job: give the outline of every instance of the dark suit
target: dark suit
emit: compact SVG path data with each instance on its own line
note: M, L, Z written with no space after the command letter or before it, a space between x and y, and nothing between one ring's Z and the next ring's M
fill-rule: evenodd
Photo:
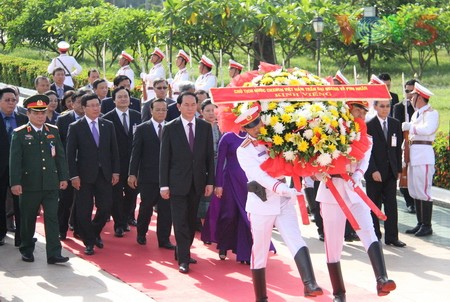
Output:
M116 107L114 102L112 98L108 97L101 101L101 113L104 114L108 113ZM139 99L132 97L130 97L130 103L129 108L135 110L139 112L141 112L141 103Z
M129 175L133 175L137 177L138 181L138 188L141 195L141 200L137 223L137 235L145 237L148 230L153 211L153 206L158 205L157 226L157 236L159 245L163 245L169 243L172 222L170 204L169 200L163 200L160 194L159 179L160 145L160 140L155 129L151 121L147 121L138 126L134 135L132 152L129 170Z
M177 106L177 105L176 101L175 103L171 104L168 106L168 110L167 114L166 121L171 121L175 119L180 116L180 112Z
M128 131L126 132L117 111L114 109L103 116L106 119L111 121L114 125L118 146L120 161L120 172L119 181L113 188L113 197L112 214L114 221L114 229L121 228L125 230L127 226L126 223L131 214L134 220L134 213L136 204L137 190L130 188L127 183L128 173L132 147L133 135L136 128L141 122L141 117L140 113L132 109L128 110L129 118Z
M142 122L145 122L149 120L152 116L150 112L151 107L151 103L156 99L153 99L148 101L143 104L141 114ZM177 103L173 100L169 98L165 98L165 101L168 107L170 104L174 104Z
M91 129L85 116L69 126L66 149L69 168L70 180L79 176L81 184L80 190L76 191L75 197L76 211L76 217L81 236L86 246L93 246L97 237L98 237L106 222L111 210L112 198L112 173L120 174L120 162L118 148L114 126L111 122L102 118L98 118L99 138L99 146L97 147L92 134ZM93 197L95 197L96 213L94 219L91 220L93 205Z
M74 87L69 86L64 84L63 87L63 89L64 93L71 90L75 90ZM61 101L62 99L58 97L58 105L55 111L59 113L61 112ZM52 83L50 87L50 89L58 94L57 88L55 83Z
M6 204L7 191L9 186L9 166L10 144L10 136L9 138L6 127L6 123L3 119L0 112L0 180L0 239L5 237L7 231L6 216L6 212L5 208ZM14 211L15 215L16 227L15 241L20 244L20 217L19 200L18 196L13 195L14 203ZM28 118L25 116L14 112L17 127L24 125L28 122Z
M399 99L398 94L391 92L390 91L391 99L391 103L390 101L391 106L389 116L392 117L393 117L393 114L394 106L399 103Z
M390 242L398 240L398 220L396 190L396 186L398 175L401 171L402 167L401 158L402 153L401 146L403 139L401 128L401 124L395 119L390 117L387 118L388 137L386 141L379 119L376 116L367 123L367 133L372 136L373 140L372 152L368 168L365 174L367 196L381 209L382 203L384 203L384 209L387 219L384 223L385 233L385 242ZM372 214L376 236L380 239L381 235L378 217ZM378 182L374 181L372 174L377 171L381 174L382 182Z
M190 256L190 247L194 238L200 196L204 194L205 186L214 184L214 154L213 145L212 128L210 124L195 117L195 135L194 152L191 151L184 127L180 117L165 125L161 142L160 165L160 187L169 187L172 216L178 253L178 258L179 264L184 263L188 263Z
M72 208L74 204L74 189L69 180L68 186L66 190L60 190L60 198L58 206L58 217L60 234L66 234L68 230L69 222L69 217L71 220L71 210L74 211ZM64 149L66 150L66 143L69 126L72 123L76 121L75 111L71 110L64 114L59 116L56 122ZM78 231L76 226L75 219L73 219L74 227L74 231L77 232Z

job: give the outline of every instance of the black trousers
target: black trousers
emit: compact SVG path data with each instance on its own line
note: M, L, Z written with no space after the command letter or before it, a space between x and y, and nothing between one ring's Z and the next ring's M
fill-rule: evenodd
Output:
M69 226L69 220L71 215L71 211L75 211L74 206L75 190L72 186L69 180L68 187L64 190L59 190L58 216L59 228L59 232L63 234L67 233ZM77 232L76 222L73 229Z
M177 247L178 260L179 264L184 263L188 263L190 256L190 249L195 235L198 209L199 205L200 195L197 193L193 185L187 195L171 195L170 200L172 217Z
M128 174L121 174L119 177L119 181L112 189L113 198L112 209L111 213L113 217L114 221L114 229L119 228L125 229L129 215L130 211L134 211L135 208L138 191L129 187L127 182Z
M85 183L81 177L81 185L80 190L76 191L75 197L76 215L76 219L81 238L86 246L90 245L94 245L96 239L100 234L107 221L111 212L112 200L112 186L111 182L106 180L100 168L97 179L94 183ZM95 198L96 214L92 220L92 214L94 203L94 196Z
M7 231L7 227L6 204L7 194L9 187L9 169L8 166L0 176L0 238L5 238ZM14 214L16 226L15 238L15 242L20 243L21 239L20 231L21 227L20 228L21 221L20 217L19 196L11 194L13 199Z
M158 244L160 245L168 243L171 231L172 221L171 209L170 204L170 200L166 200L161 197L159 185L158 183L147 183L143 184L141 183L139 187L141 201L137 221L137 236L146 236L153 212L153 208L156 204L158 208L157 217L157 234Z

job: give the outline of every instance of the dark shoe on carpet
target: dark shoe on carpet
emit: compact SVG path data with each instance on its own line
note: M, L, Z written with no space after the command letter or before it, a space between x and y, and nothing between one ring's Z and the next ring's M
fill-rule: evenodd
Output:
M58 256L53 256L47 259L47 263L50 264L64 263L69 261L69 259L68 257L64 257L60 255Z
M411 214L415 214L416 212L414 206L408 206L406 212Z
M422 237L432 235L433 231L431 226L428 226L422 225L418 231L415 234L416 237Z
M88 255L93 255L94 253L94 246L90 245L89 245L87 246L86 246L85 250L85 254Z
M96 246L101 249L104 247L104 244L101 238L102 237L97 237L95 241L95 246Z
M146 245L146 237L144 236L139 236L138 234L137 239L137 243L141 245Z
M5 243L5 238L3 237L1 238L0 239L0 246L3 246Z
M124 236L124 232L122 228L116 228L115 231L114 235L115 237L119 237L119 238Z
M124 232L130 232L131 230L129 225L127 223L124 228L123 227Z
M193 258L190 258L189 260L189 264L197 264L197 260Z
M159 245L160 248L164 248L170 250L175 250L176 246L171 243L172 242L166 242L168 243L160 244Z
M399 240L395 240L391 241L386 241L385 244L388 245L393 245L397 247L405 247L406 245L405 243Z
M227 256L227 251L225 250L219 250L219 259L221 260L225 260Z
M25 262L34 262L34 255L32 254L22 254L22 260Z
M134 219L129 219L128 221L128 225L135 226L137 226L137 222L136 219L132 218Z
M242 264L250 265L250 261L240 261L241 265Z
M189 264L187 263L181 263L179 266L179 272L184 274L188 274L189 272Z
M67 234L65 233L60 233L59 236L59 238L61 241L65 241L67 238Z
M34 244L35 243L37 242L37 238L33 238L32 240Z

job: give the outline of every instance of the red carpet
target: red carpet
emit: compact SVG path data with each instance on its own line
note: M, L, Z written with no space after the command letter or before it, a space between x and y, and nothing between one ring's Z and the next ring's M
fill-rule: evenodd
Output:
M191 264L191 272L187 275L179 274L173 251L162 249L157 246L155 230L155 218L154 216L147 237L147 246L141 246L136 243L136 229L132 227L131 232L127 232L123 238L117 238L113 236L113 222L108 222L101 236L105 245L104 249L95 248L95 255L87 257L84 253L84 246L80 240L74 239L69 231L67 240L63 242L63 246L75 254L90 262L158 301L254 301L254 297L249 266L235 262L235 255L228 253L230 258L225 261L219 260L215 245L204 245L197 234L192 250L192 257L198 260L198 264ZM275 255L271 253L267 269L267 284L269 300L274 302L281 301L331 301L331 288L328 275L326 271L315 270L318 282L324 289L325 296L309 299L303 297L303 288L295 264L291 258L279 254ZM353 285L347 282L347 292L357 296L359 301L374 301L378 300L375 293ZM44 234L42 223L39 219L38 233ZM172 235L171 241L176 243ZM382 301L390 301L385 297Z

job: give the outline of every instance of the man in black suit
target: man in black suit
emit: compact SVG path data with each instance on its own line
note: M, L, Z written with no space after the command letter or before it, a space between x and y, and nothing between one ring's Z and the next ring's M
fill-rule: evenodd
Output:
M210 124L195 117L197 106L197 99L194 93L184 92L178 96L177 101L181 116L164 126L161 144L160 159L160 195L166 200L170 198L172 216L177 246L176 254L178 258L180 273L189 273L189 263L196 263L196 260L190 257L190 247L194 239L200 195L210 196L213 190L214 178L214 155L212 131Z
M391 92L391 78L389 74L387 73L382 73L378 75L378 78L382 80L384 82L388 89L391 96L390 107L391 105L389 115L391 117L393 117L393 109L396 104L399 103L399 99L398 94Z
M66 151L68 129L70 124L80 119L84 116L84 111L81 105L81 97L88 92L85 90L79 90L71 96L73 109L59 116L56 122L64 149ZM68 187L64 190L60 190L58 209L59 235L61 240L66 240L69 224L69 219L71 214L71 210L74 211L73 205L74 203L74 189L69 181ZM74 233L78 233L78 230L76 226L76 221L74 218Z
M165 120L168 122L180 116L180 112L178 108L177 103L176 102L169 105L168 108L167 116ZM195 93L195 84L191 82L187 81L186 81L179 84L179 94L183 93L184 92L188 92Z
M130 95L129 90L121 86L113 89L112 96L116 107L105 115L104 118L110 121L114 124L116 137L118 143L120 162L120 173L119 182L113 188L113 195L112 214L114 222L115 237L123 237L125 231L131 230L127 224L128 213L135 210L137 194L137 190L128 186L127 181L132 146L133 136L137 126L141 123L141 116L139 112L129 108L130 100Z
M141 115L142 119L142 122L145 122L151 119L152 116L150 108L153 101L157 99L163 99L168 104L166 105L175 104L177 103L173 100L167 97L168 89L169 85L167 81L162 78L158 78L153 81L153 89L155 93L155 98L148 101L143 104Z
M120 163L118 148L114 126L110 121L99 117L100 113L100 100L94 93L87 93L81 99L81 104L86 115L69 126L66 148L70 179L75 190L76 217L81 236L86 247L85 254L90 255L94 254L94 244L99 248L103 248L103 242L100 235L111 211L112 197L112 187L119 181ZM95 197L96 212L95 217L91 219L94 202Z
M0 142L0 246L5 244L5 237L7 232L6 213L5 207L6 205L7 191L9 187L9 162L10 146L13 130L14 129L29 122L26 116L14 112L16 106L18 101L18 98L13 88L4 88L0 90ZM13 195L14 210L16 223L15 242L15 246L20 246L21 241L20 236L20 213L18 196Z
M413 79L406 82L404 87L405 91L405 99L394 106L393 117L399 121L400 123L407 122L411 121L411 118L415 111L411 103L412 95L413 97L412 91L414 90L414 86L417 80ZM407 187L400 187L400 191L404 197L406 203L407 211L408 213L415 214L416 212L414 199L410 196L409 191ZM407 107L407 119L405 119L405 103ZM407 137L404 137L407 144Z
M114 78L113 83L115 88L119 87L123 87L129 90L131 85L131 81L127 76L123 75L119 75ZM115 104L112 98L107 98L101 101L101 114L105 114L109 112L115 108ZM129 108L135 110L139 112L141 112L141 103L139 99L132 97L130 99L130 103Z
M385 244L400 247L407 245L398 239L398 218L396 192L397 181L402 169L401 159L402 153L401 145L403 140L403 135L401 129L401 125L396 119L389 117L390 105L390 101L375 101L374 105L377 115L367 122L367 133L372 136L373 140L371 155L368 168L365 174L367 196L380 208L384 203L384 209L387 219L384 223L385 235ZM372 212L372 217L376 235L381 240L381 232L378 218Z
M151 102L150 107L152 118L138 126L134 135L132 153L130 163L128 182L130 187L139 189L141 200L137 223L137 242L142 245L146 245L146 236L152 215L154 206L158 205L157 226L157 235L159 247L170 249L175 249L170 240L171 227L172 223L170 203L162 198L159 191L159 171L160 141L162 130L165 124L165 118L167 114L167 102L163 99L156 99Z
M60 67L54 69L52 73L54 82L51 84L50 89L56 92L58 97L58 105L56 110L59 114L60 112L60 105L61 101L63 98L66 91L74 90L74 88L70 86L64 84L65 78L65 72L64 68Z

